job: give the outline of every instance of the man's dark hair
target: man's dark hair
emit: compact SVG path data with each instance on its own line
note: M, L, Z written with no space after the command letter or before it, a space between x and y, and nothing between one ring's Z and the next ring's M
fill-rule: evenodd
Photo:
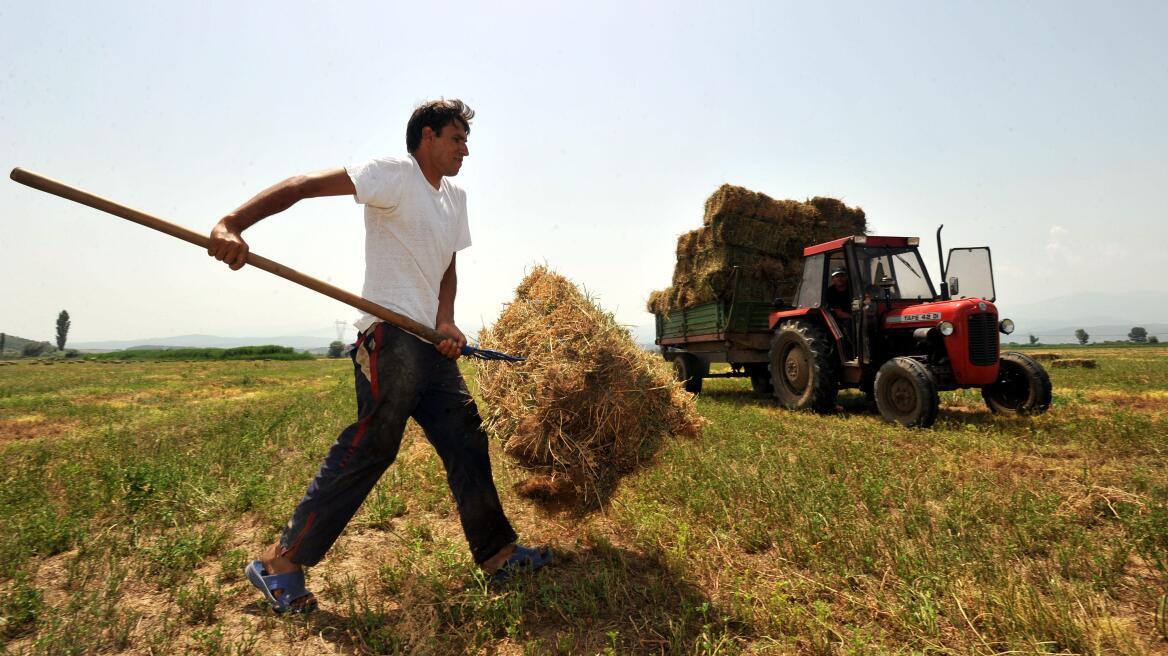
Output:
M443 128L456 120L469 135L470 128L469 122L474 118L474 111L459 99L443 99L424 103L415 109L407 125L406 138L407 151L412 154L416 151L421 142L423 128L430 127L436 134L440 134Z

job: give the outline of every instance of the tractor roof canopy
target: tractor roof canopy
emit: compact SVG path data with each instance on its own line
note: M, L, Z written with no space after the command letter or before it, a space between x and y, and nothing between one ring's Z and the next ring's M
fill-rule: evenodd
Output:
M919 238L914 237L876 236L854 235L807 247L803 251L804 257L826 252L838 250L848 243L854 243L862 245L881 247L915 247L919 245Z

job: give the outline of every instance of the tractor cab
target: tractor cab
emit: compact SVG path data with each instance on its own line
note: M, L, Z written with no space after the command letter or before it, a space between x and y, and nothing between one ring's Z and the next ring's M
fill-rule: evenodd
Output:
M850 292L855 299L911 300L917 302L934 301L937 295L917 248L918 238L852 236L806 248L804 252L804 268L802 280L796 295L796 307L808 308L821 306L828 295L832 274L842 270L847 274Z
M816 317L836 342L836 351L847 383L864 383L860 365L883 359L880 352L889 350L872 341L873 332L889 323L940 321L940 314L923 307L940 299L919 252L917 237L849 236L804 249L804 270L794 301L795 309L775 312L771 317L772 330L785 319L809 314Z
M999 355L999 333L1011 333L1014 323L998 318L989 248L952 248L943 269L939 291L934 285L918 249L919 238L856 235L804 248L804 269L791 307L777 303L770 317L773 338L770 367L776 398L787 407L821 409L834 405L837 388L857 387L869 394L886 417L905 425L930 425L937 411L937 391L980 386L992 410L1044 411L1050 400L1049 378L1033 360L1021 354Z

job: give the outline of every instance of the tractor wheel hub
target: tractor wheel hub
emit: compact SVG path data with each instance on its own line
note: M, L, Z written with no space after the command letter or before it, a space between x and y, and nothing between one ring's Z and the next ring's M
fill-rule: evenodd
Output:
M793 350L787 354L784 364L784 374L787 381L794 389L801 389L806 385L808 376L808 368L806 360L798 350Z
M908 413L915 409L917 402L915 391L911 382L903 378L895 380L890 386L888 397L896 411L900 413Z

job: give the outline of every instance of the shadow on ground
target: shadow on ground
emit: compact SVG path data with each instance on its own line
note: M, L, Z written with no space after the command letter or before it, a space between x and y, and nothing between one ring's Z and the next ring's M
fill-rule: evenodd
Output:
M996 415L982 404L977 404L970 406L946 404L946 397L942 395L942 403L936 422L941 425L960 425L995 426L1008 425L1027 426L1031 417L1002 415ZM764 409L776 409L781 408L772 395L734 389L735 390L713 390L703 391L702 396L716 400L720 403L735 407L746 407ZM843 390L837 398L835 411L827 414L842 417L880 417L879 411L874 401L870 401L868 396L856 390Z
M555 565L492 589L477 578L465 578L443 586L435 581L415 581L396 591L380 589L370 598L327 604L307 618L307 630L349 653L493 653L505 644L521 646L525 653L598 653L608 648L623 654L694 653L701 645L732 644L752 636L752 627L730 618L694 585L657 557L598 543L571 550L557 550Z

